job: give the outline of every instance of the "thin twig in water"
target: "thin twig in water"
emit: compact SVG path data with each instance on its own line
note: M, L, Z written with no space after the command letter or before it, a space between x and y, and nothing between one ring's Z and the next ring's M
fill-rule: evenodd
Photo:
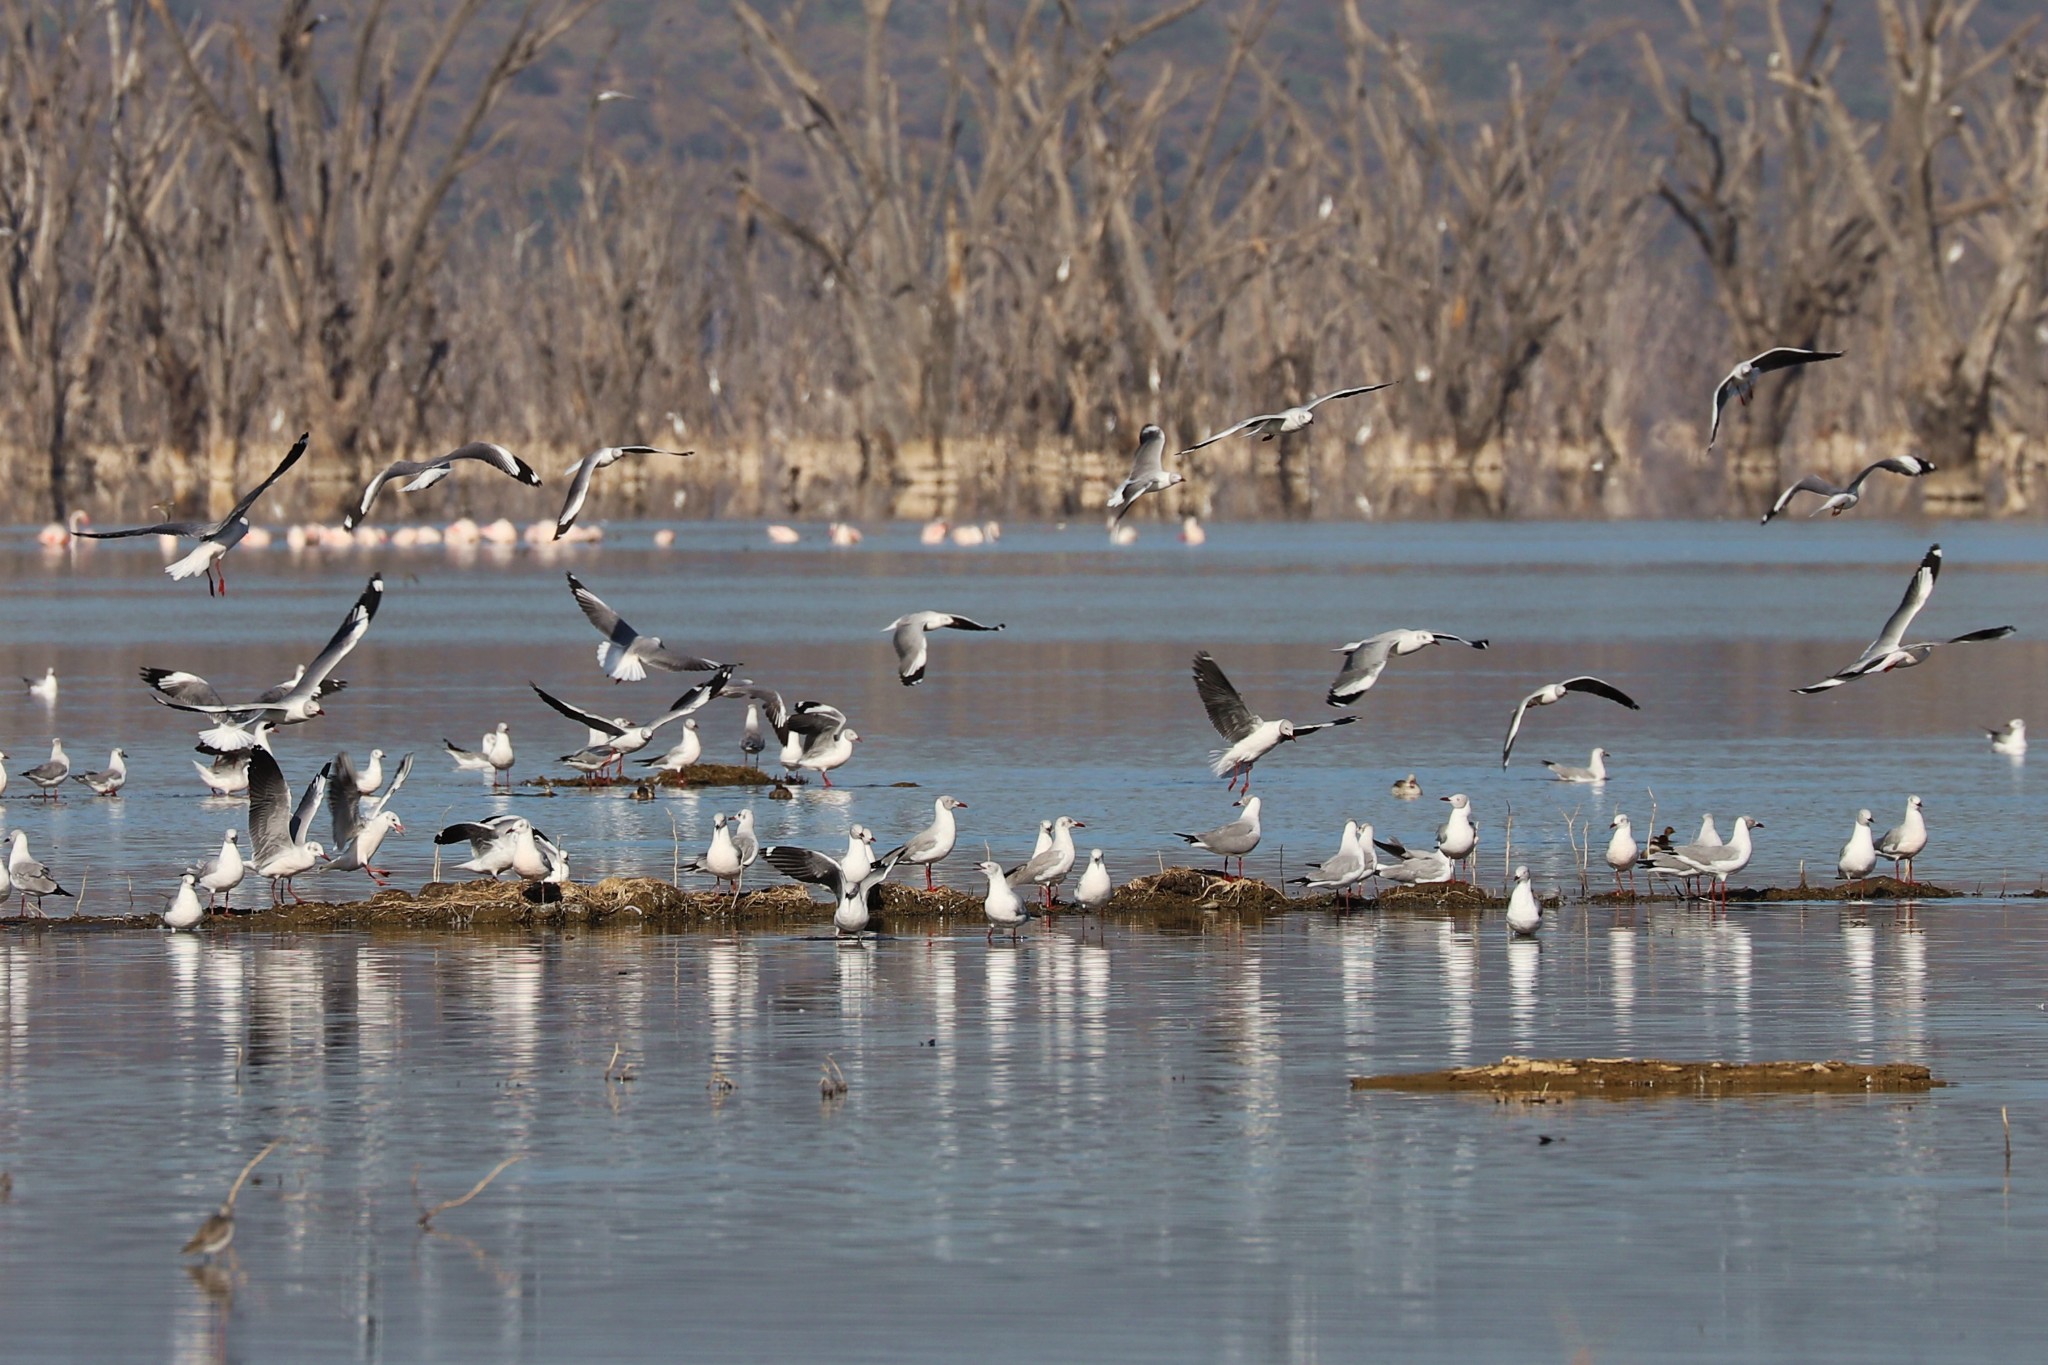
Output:
M672 809L667 812L672 828L672 885L680 889L680 840L679 829Z
M433 1218L444 1212L468 1203L483 1191L500 1174L511 1165L524 1158L524 1154L516 1154L504 1159L464 1195L422 1211L418 1221L422 1228L430 1228Z
M223 1210L231 1211L240 1190L256 1166L281 1144L284 1139L280 1138L272 1141L248 1161L232 1185L223 1203Z
M2004 1152L2006 1173L2010 1175L2011 1159L2011 1144L2009 1114L2006 1106L2001 1106L2001 1120L2004 1132Z
M622 1043L615 1042L614 1051L604 1071L603 1078L607 1083L611 1082L613 1069L617 1063L622 1050Z
M819 1084L821 1099L830 1100L843 1098L849 1089L849 1085L841 1069L831 1054L826 1054Z

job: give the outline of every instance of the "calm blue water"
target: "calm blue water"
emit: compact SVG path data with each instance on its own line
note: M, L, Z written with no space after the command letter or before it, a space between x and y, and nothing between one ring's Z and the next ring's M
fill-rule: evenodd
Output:
M1175 935L1074 925L993 950L976 933L843 948L794 935L539 934L512 938L59 934L0 928L0 1355L22 1359L1046 1359L2015 1359L2038 1339L2048 942L2038 901L1985 899L1894 908L1564 910L1540 946L1507 944L1498 922L1292 915L1240 934ZM839 702L866 738L841 791L754 806L769 836L836 846L850 820L906 834L945 790L971 802L963 837L1021 854L1039 818L1074 813L1122 878L1173 855L1168 833L1228 817L1186 661L1207 647L1265 712L1320 720L1338 643L1398 624L1493 636L1489 652L1440 649L1395 663L1350 728L1314 736L1260 766L1268 834L1254 874L1326 854L1347 815L1425 839L1454 789L1473 795L1495 881L1506 827L1545 887L1575 889L1565 827L1621 808L1690 830L1702 810L1764 818L1753 880L1825 879L1859 804L1888 823L1917 791L1935 832L1921 875L1953 885L2033 887L2047 864L2040 783L1988 750L1977 727L2034 709L2048 536L2028 527L1844 524L1762 530L1750 524L1221 527L1197 550L1158 533L1114 552L1092 531L1013 528L993 549L926 551L899 527L854 550L768 549L756 527L693 527L665 554L630 527L571 557L238 553L225 602L163 583L153 548L0 552L8 582L0 677L60 669L61 700L0 703L0 738L17 773L61 733L80 767L125 744L136 775L120 802L33 803L11 784L3 815L99 914L148 904L243 811L199 798L184 719L148 701L134 668L163 663L254 689L285 675L329 635L373 566L391 591L330 715L279 745L294 779L340 748L420 751L388 861L406 885L426 878L437 823L515 805L568 842L578 875L667 868L673 817L687 848L736 796L501 798L448 771L437 745L509 720L528 776L581 740L525 684L638 716L669 701L668 683L612 689L560 578L569 566L636 623L796 695ZM1917 1059L1958 1084L1928 1097L1536 1106L1348 1092L1347 1074L1491 1060L1505 1053ZM1949 553L1927 634L2013 622L2022 635L1814 699L1788 692L1855 657L1933 539ZM1008 621L1002 636L936 636L926 684L898 687L882 624L924 606ZM189 1277L175 1253L250 1154L284 1138L240 1200L235 1259L210 1278ZM1505 777L1497 753L1508 711L1533 685L1581 670L1606 675L1644 702L1638 714L1579 697L1533 716ZM1598 745L1615 752L1600 791L1551 784L1535 764ZM452 1198L510 1154L525 1159L422 1235L415 1200ZM738 708L701 713L711 756L737 752ZM845 1101L821 1106L815 1080L828 1052L852 1082ZM1397 803L1386 785L1413 769L1432 799ZM602 1079L617 1045L638 1079ZM2005 1173L1999 1108L2013 1120L2013 1168Z

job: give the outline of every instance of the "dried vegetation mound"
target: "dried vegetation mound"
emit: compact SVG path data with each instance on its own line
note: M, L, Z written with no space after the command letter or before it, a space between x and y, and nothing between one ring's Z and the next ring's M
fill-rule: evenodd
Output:
M1620 1058L1542 1059L1507 1056L1498 1064L1428 1072L1351 1077L1353 1090L1485 1093L1502 1098L1585 1096L1613 1099L1783 1093L1851 1093L1923 1091L1943 1084L1925 1066L1904 1063L1860 1064L1837 1061L1779 1061L1747 1063Z

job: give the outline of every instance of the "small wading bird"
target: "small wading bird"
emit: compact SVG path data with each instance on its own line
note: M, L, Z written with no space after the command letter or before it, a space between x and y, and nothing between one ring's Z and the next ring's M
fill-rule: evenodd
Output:
M1193 675L1198 694L1215 730L1228 742L1229 747L1213 755L1212 772L1219 776L1230 774L1232 789L1241 778L1248 793L1251 771L1256 762L1282 743L1293 741L1320 730L1355 723L1359 718L1350 714L1330 722L1302 726L1285 719L1269 721L1249 711L1242 698L1210 654L1205 651L1194 656Z
M884 633L891 633L898 662L898 677L903 686L914 686L924 679L927 662L927 634L933 630L950 629L978 632L999 632L1006 628L1004 623L986 625L957 614L933 611L919 611L900 616L883 628Z
M1810 694L1826 691L1857 679L1919 665L1939 646L2004 639L2017 631L2010 625L1977 630L1946 640L1903 644L1903 636L1932 595L1943 561L1939 544L1931 547L1915 570L1904 596L1878 636L1855 662L1816 684L1793 689L1795 693Z
M1715 392L1707 447L1711 449L1716 441L1723 411L1730 397L1738 397L1744 406L1748 404L1760 375L1775 370L1838 358L1843 353L1818 351L1778 346L1737 364L1720 383Z
M571 593L588 622L606 639L597 649L598 664L615 683L644 680L650 667L670 672L709 672L723 667L717 661L679 654L665 647L661 637L641 634L572 574L566 575Z
M1838 516L1860 504L1863 483L1876 472L1892 472L1910 478L1923 476L1936 470L1936 465L1917 456L1905 455L1887 458L1868 465L1846 485L1838 486L1817 475L1807 475L1786 489L1763 516L1760 524L1766 524L1784 512L1797 494L1806 491L1820 496L1825 500L1808 516L1815 519L1825 513Z
M595 472L618 462L628 456L663 455L681 458L693 455L695 451L676 451L642 445L627 445L600 449L571 465L564 473L570 480L569 490L555 528L554 539L560 540L572 527L584 508Z
M1339 707L1354 703L1374 686L1392 658L1408 655L1437 644L1455 642L1479 651L1489 649L1487 639L1467 639L1442 632L1403 629L1388 631L1350 643L1333 651L1347 656L1326 698L1327 705Z
M504 447L490 442L472 442L431 461L396 460L377 474L364 489L356 504L343 516L342 526L351 530L364 519L385 484L395 478L410 478L399 490L405 493L424 491L451 475L456 461L473 461L483 463L529 486L540 486L541 480L532 468Z
M125 538L157 535L199 540L195 549L166 567L165 573L175 581L205 573L209 595L225 594L224 558L251 530L247 514L259 497L297 463L307 450L310 433L302 435L271 473L241 498L220 522L168 521L147 526L106 531L78 531L77 535L97 539Z
M1270 441L1281 435L1292 433L1313 424L1315 408L1330 401L1371 393L1392 386L1397 381L1344 389L1325 394L1302 405L1285 408L1277 412L1250 417L1177 453L1184 455L1242 433L1256 434L1261 441Z
M1524 698L1514 712L1505 738L1502 755L1502 770L1508 768L1511 752L1529 708L1553 705L1573 693L1583 693L1601 697L1634 710L1640 710L1638 703L1612 684L1596 677L1582 675L1541 687Z
M1158 425L1148 424L1141 429L1128 476L1110 496L1106 504L1111 513L1112 529L1118 524L1140 497L1150 493L1160 492L1185 481L1185 475L1163 469L1164 432Z

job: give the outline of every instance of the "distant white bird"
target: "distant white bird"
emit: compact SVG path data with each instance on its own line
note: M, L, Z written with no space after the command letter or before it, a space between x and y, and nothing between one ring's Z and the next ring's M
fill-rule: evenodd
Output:
M1233 789L1241 777L1248 792L1252 767L1277 746L1325 729L1355 723L1359 717L1350 714L1333 721L1310 725L1298 725L1287 719L1268 721L1249 710L1236 689L1208 652L1204 651L1193 657L1193 675L1198 694L1214 728L1230 745L1213 756L1212 771L1216 776L1230 774Z
M1507 926L1513 935L1520 937L1535 937L1541 929L1541 908L1530 882L1530 875L1526 866L1518 866L1515 871L1515 883L1510 895L1506 915Z
M222 846L215 857L204 861L191 871L200 886L208 892L210 906L214 903L216 897L224 898L228 908L232 909L232 893L241 883L245 875L245 863L241 853L237 831L230 829L225 832Z
M1351 705L1374 686L1392 658L1409 655L1436 644L1457 643L1478 650L1489 649L1489 641L1485 639L1468 639L1447 633L1422 630L1397 629L1384 632L1352 642L1333 651L1347 656L1325 700L1332 707Z
M571 465L565 472L570 481L566 499L555 528L554 539L559 540L570 530L584 508L595 472L629 456L646 455L665 455L679 458L693 455L695 451L676 451L642 445L627 445L599 449ZM616 92L606 92L599 97L630 98Z
M1843 880L1860 881L1869 876L1874 869L1878 858L1872 832L1873 814L1868 808L1859 810L1855 826L1838 859L1838 875Z
M1545 760L1541 765L1551 771L1558 780L1569 783L1592 784L1603 783L1607 776L1605 760L1610 754L1603 748L1596 747L1590 752L1588 764L1582 767Z
M1141 428L1138 445L1133 455L1128 476L1110 496L1105 506L1113 513L1110 524L1113 530L1140 497L1150 493L1159 492L1185 481L1184 474L1163 469L1164 432L1159 426L1148 424Z
M1261 798L1249 795L1240 804L1244 812L1241 817L1204 833L1175 833L1177 837L1192 845L1201 847L1222 858L1227 872L1229 859L1235 857L1238 861L1240 878L1243 873L1243 859L1259 845L1261 835L1260 814Z
M491 774L494 787L513 765L513 747L509 738L509 726L501 721L495 730L484 733L478 752L465 750L444 739L444 748L453 760L458 771L477 771Z
M2014 718L2001 727L1987 730L1986 735L1992 742L1992 752L2010 756L2023 756L2027 750L2026 728L2025 721L2020 718Z
M798 881L821 886L833 894L836 900L833 921L836 932L843 937L856 936L866 929L871 917L870 897L892 871L902 853L901 849L894 850L858 878L846 876L840 862L824 854L794 846L774 845L761 849L761 858L784 875Z
M80 530L77 535L93 538L124 538L156 535L195 539L199 542L192 551L167 566L164 572L175 581L205 573L209 595L225 594L224 556L246 537L251 529L247 515L257 499L297 463L308 447L311 433L302 434L283 460L218 522L192 521L170 522L99 532Z
M1613 832L1604 854L1605 860L1614 874L1618 893L1622 888L1622 874L1625 869L1628 874L1630 892L1634 890L1634 869L1640 850L1632 831L1630 819L1626 814L1617 812L1609 823Z
M60 683L55 668L50 666L41 680L23 678L27 694L47 703L53 703L58 699Z
M934 801L934 818L932 824L916 834L904 845L903 861L925 869L927 876L927 890L935 889L933 867L950 855L956 845L957 827L952 811L965 808L967 803L949 795L942 795Z
M1013 941L1017 940L1021 929L1031 912L1011 887L1000 865L992 861L985 861L977 866L988 880L988 890L984 900L985 913L988 923L986 938L992 944L997 929L1008 929Z
M1091 848L1089 860L1077 885L1074 899L1077 906L1088 912L1098 911L1108 902L1114 891L1113 883L1103 859L1103 850Z
M395 478L409 478L399 491L411 494L429 488L451 475L456 461L473 461L483 463L529 486L540 486L541 480L530 466L502 446L489 442L472 442L431 461L397 460L379 472L364 489L356 504L343 517L342 526L351 530L364 519L385 484Z
M97 795L109 797L117 796L127 780L127 774L125 750L117 747L111 751L106 769L102 771L73 774L72 779L85 785Z
M1248 418L1183 450L1178 454L1187 454L1241 433L1254 433L1262 441L1270 441L1279 436L1300 430L1314 422L1314 410L1325 402L1374 392L1391 386L1396 380L1385 383L1344 389L1325 394L1299 406L1285 408L1277 412Z
M173 898L171 905L162 913L164 925L172 931L195 929L204 919L205 907L201 905L195 887L195 877L193 873L187 872L182 875L179 888Z
M588 621L606 639L597 649L598 664L615 683L644 680L650 667L670 672L714 671L722 666L717 661L680 654L664 647L661 637L641 634L572 574L566 576L571 593Z
M1878 855L1893 863L1895 879L1902 863L1905 870L1904 881L1915 882L1914 864L1918 854L1923 851L1928 841L1928 833L1922 812L1921 797L1909 796L1904 817L1900 825L1887 831L1877 843Z
M1917 456L1901 455L1880 460L1865 467L1846 485L1836 485L1817 475L1807 475L1783 491L1759 523L1766 524L1784 512L1795 496L1803 491L1820 495L1825 500L1808 517L1814 519L1825 513L1837 516L1859 505L1863 483L1876 472L1893 472L1909 478L1922 476L1935 471L1936 465Z
M1779 369L1838 358L1843 353L1818 351L1778 346L1737 364L1720 383L1715 391L1707 448L1711 449L1717 438L1723 410L1730 397L1737 397L1746 406L1761 374Z
M1582 675L1540 687L1521 701L1512 716L1503 746L1502 759L1503 771L1508 767L1512 749L1529 708L1553 705L1573 693L1583 693L1601 697L1634 710L1640 710L1638 703L1612 684L1595 677Z
M2011 625L1978 630L1946 640L1904 644L1904 635L1932 595L1942 564L1941 546L1932 545L1915 570L1903 598L1877 637L1855 662L1818 683L1792 690L1801 694L1816 694L1862 678L1919 665L1941 645L1990 641L2014 635L2016 628Z
M999 632L1006 628L1004 623L986 625L960 615L935 611L918 611L900 616L883 628L884 633L891 633L899 665L898 670L899 679L904 686L914 686L924 678L927 664L927 633L940 628L979 632Z

